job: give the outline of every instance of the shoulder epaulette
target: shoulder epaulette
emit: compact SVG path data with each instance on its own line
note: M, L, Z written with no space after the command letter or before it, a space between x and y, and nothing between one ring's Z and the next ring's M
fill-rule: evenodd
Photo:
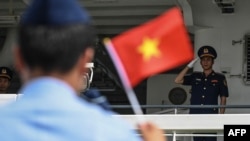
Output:
M225 76L223 73L215 72L214 73L220 76Z

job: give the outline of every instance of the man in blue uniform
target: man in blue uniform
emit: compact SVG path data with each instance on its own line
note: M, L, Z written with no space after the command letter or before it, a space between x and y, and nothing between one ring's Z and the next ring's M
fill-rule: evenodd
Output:
M213 47L209 46L203 46L198 50L198 54L199 58L197 58L190 62L177 76L174 83L186 85L191 85L191 99L190 101L191 105L218 105L218 100L220 105L226 105L226 98L229 96L228 91L227 82L225 77L223 74L215 72L213 69L214 59L216 59L217 55L216 51ZM225 108L190 108L190 114L224 114L225 110ZM200 59L200 63L203 69L203 72L194 72L190 74L187 74L188 70L193 67L193 66L198 59ZM202 137L196 137L195 136L194 141L215 141L217 137L210 137L206 138ZM217 99L220 98L219 100Z
M1 93L3 94L8 93L8 90L11 84L12 74L13 74L10 68L6 67L2 66L4 67L0 67L0 95Z
M100 106L92 104L79 97L79 94L82 88L82 75L87 71L85 67L87 62L91 62L94 55L94 51L93 47L96 36L92 25L92 21L85 10L77 2L77 0L33 0L22 16L18 30L18 35L19 45L14 48L15 63L15 67L20 74L23 82L23 86L19 93L23 94L17 101L0 108L0 140L5 141L101 141L140 141L142 140L130 126L130 125L121 119L112 116L112 112L104 110ZM140 123L139 128L145 141L166 141L163 132L155 124L148 122Z

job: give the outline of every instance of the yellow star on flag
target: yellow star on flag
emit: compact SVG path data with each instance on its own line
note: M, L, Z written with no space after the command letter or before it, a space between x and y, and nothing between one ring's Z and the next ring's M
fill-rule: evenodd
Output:
M153 57L158 57L162 54L161 53L158 47L159 41L156 39L151 39L147 37L143 39L143 43L138 47L139 54L140 52L143 56L143 59L146 61L150 60Z

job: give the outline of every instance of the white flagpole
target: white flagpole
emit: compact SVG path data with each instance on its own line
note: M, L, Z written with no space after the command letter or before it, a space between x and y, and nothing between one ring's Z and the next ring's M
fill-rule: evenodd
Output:
M133 110L136 115L143 115L143 113L139 103L137 99L134 91L130 84L130 81L128 80L127 73L126 73L123 65L119 57L114 49L112 42L111 43L110 39L104 39L104 43L106 47L106 48L110 55L113 61L118 72L119 77L120 77L126 93L131 105ZM138 116L138 121L140 122L144 122L145 120L143 116Z

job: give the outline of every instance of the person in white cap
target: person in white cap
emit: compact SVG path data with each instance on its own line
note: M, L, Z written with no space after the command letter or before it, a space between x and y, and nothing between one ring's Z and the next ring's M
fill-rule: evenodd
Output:
M8 93L9 87L10 87L13 73L11 69L7 67L0 67L0 94L4 94Z

